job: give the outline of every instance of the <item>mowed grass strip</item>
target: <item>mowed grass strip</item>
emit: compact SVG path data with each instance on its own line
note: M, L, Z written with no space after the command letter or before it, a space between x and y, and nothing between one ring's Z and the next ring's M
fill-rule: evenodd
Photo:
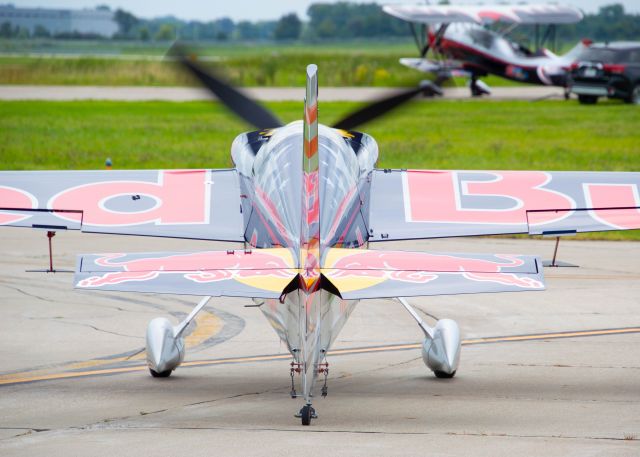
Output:
M383 49L375 48L364 51L348 48L340 52L330 48L319 48L316 52L293 47L281 49L274 47L252 52L245 51L236 55L218 55L219 62L204 62L205 66L215 68L218 73L234 84L243 86L282 87L305 85L305 69L307 64L314 63L320 67L319 77L321 86L372 86L387 87L414 86L427 75L401 65L398 61L400 57L413 57L417 52L399 52L393 47L387 52ZM171 61L143 59L120 59L100 57L71 57L63 58L11 56L0 57L0 84L61 85L136 86L193 86L197 83ZM491 86L511 86L519 83L492 76L482 79ZM456 82L450 81L445 85L466 85L466 79L456 78Z
M439 100L416 102L362 128L377 140L380 150L379 166L392 168L554 170L617 171L640 171L640 111L637 107L609 101L595 106L582 106L573 101L510 102L492 101L455 101ZM101 169L107 156L113 159L115 169L160 168L231 167L230 147L235 135L250 128L231 115L220 103L208 102L5 102L0 105L0 168L6 170L51 169ZM360 105L353 103L325 103L319 102L320 121L329 125ZM302 119L303 102L279 102L266 104L285 122ZM607 239L640 239L639 231L595 235Z

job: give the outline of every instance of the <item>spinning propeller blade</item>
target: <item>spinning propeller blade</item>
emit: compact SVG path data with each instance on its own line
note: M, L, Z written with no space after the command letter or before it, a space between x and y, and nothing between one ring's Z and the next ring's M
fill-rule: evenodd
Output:
M174 45L167 54L175 57L181 65L193 75L228 108L234 113L242 119L253 126L258 129L279 127L284 124L270 111L238 90L198 64L190 55L186 53L184 48L179 45Z
M352 130L361 125L382 116L387 113L409 101L417 95L423 93L426 95L442 95L441 89L429 81L423 81L419 87L399 92L380 100L373 102L362 108L353 112L333 125L335 129Z

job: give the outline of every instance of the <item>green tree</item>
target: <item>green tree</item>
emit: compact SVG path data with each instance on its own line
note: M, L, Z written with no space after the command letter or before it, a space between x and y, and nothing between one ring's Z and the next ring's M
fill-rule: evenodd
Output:
M146 26L142 26L138 31L138 38L143 41L149 41L150 37L150 33L148 27Z
M51 35L48 29L47 29L43 26L39 24L37 25L36 25L34 29L33 36L37 38L46 38L51 36Z
M28 28L24 27L20 27L18 30L17 34L17 38L24 39L26 39L30 37L30 33Z
M120 33L124 35L128 35L131 31L140 21L139 19L132 14L121 9L118 9L114 14L114 21L118 24Z
M278 22L274 31L274 38L277 40L295 40L299 38L302 28L302 24L296 13L292 13L282 16Z
M155 36L155 41L170 41L175 39L175 31L173 26L169 24L162 24L158 30Z
M3 38L11 38L13 34L13 30L10 22L6 21L7 22L3 22L0 26L0 37Z
M242 40L250 40L259 38L259 30L256 24L249 21L241 21L237 23L235 30L235 38Z

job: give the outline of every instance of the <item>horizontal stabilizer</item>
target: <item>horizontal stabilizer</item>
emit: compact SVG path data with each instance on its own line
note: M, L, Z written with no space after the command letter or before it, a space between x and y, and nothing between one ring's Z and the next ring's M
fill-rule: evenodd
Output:
M496 254L461 254L376 250L348 249L330 249L325 257L322 270L325 277L331 281L344 299L354 299L463 294L544 290L544 281L541 262L537 257L518 255Z
M186 252L168 252L125 254L121 253L101 254L87 254L78 256L74 285L78 289L216 296L263 298L279 298L284 289L297 275L292 254L287 248L272 249Z

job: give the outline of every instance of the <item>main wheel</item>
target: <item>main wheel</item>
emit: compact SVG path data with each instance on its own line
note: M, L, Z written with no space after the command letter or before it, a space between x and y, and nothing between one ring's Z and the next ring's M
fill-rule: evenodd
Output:
M313 414L313 408L309 405L305 405L301 410L300 412L301 416L301 422L303 426L307 426L310 425L312 416Z
M151 369L149 369L151 375L155 378L166 378L170 376L172 371L173 370L168 370L161 372L157 372Z
M578 98L580 104L593 104L597 103L598 99L598 97L593 95L584 95L580 94L579 93Z
M629 103L633 104L640 105L640 84L636 84L633 88L631 92L629 97L625 100Z
M456 371L451 372L453 373L448 373L441 371L434 371L435 376L438 378L445 379L449 379L454 377L456 373Z

